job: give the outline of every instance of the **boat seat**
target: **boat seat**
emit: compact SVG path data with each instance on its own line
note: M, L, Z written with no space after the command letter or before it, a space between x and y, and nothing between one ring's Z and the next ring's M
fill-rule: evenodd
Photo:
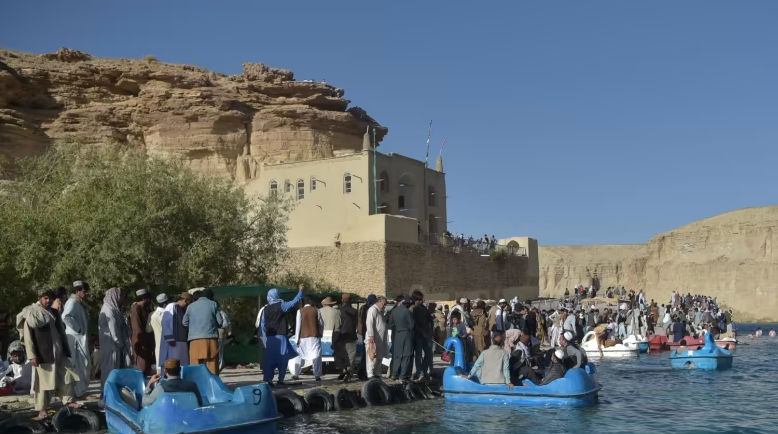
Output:
M203 407L221 402L228 402L232 400L232 392L228 389L223 384L218 378L209 371L205 365L194 365L182 366L181 371L181 378L194 382L198 388L203 401Z

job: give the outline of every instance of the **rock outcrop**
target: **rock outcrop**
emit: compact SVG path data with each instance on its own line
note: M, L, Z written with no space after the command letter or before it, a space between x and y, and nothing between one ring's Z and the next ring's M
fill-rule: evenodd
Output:
M593 278L599 278L600 287L622 285L628 288L645 288L648 297L665 303L673 290L716 296L721 303L733 309L739 321L774 321L778 312L778 252L772 248L778 245L778 205L738 210L704 219L658 235L644 245L614 246L544 246L540 248L540 296L557 296L577 284L591 285Z
M187 161L197 173L227 177L240 182L255 178L263 162L294 161L321 158L360 150L367 125L376 128L376 140L380 141L388 131L358 107L348 108L350 101L343 98L344 91L325 83L309 81L295 81L292 72L258 63L244 63L242 75L229 76L188 65L161 63L150 57L140 60L95 58L79 51L64 48L55 53L40 55L0 49L0 164L44 151L54 140L67 139L87 143L136 146L153 155L174 157Z

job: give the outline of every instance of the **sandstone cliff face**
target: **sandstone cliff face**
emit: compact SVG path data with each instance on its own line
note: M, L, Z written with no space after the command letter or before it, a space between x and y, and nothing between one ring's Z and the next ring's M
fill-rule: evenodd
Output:
M62 49L56 53L39 55L0 49L0 160L9 160L43 151L56 139L73 139L82 143L120 144L139 147L154 155L175 157L187 161L197 173L227 177L240 182L256 177L262 162L298 161L332 156L339 153L356 151L362 149L362 138L368 125L376 128L376 138L379 142L388 131L358 107L347 108L350 101L343 98L343 90L324 83L294 80L292 71L269 67L260 63L244 63L242 75L228 76L189 65L166 64L152 60L100 59L75 50Z
M600 272L600 287L623 285L628 288L645 288L648 297L665 303L673 290L717 296L721 303L733 309L738 321L774 321L778 312L778 253L771 248L778 243L778 206L771 206L738 210L704 219L659 235L643 246L608 246L540 247L541 296L557 296L577 283L589 285L592 280L587 278L591 270Z
M566 288L571 290L578 285L590 286L598 279L601 287L616 286L624 286L628 288L639 288L645 285L645 268L648 250L646 245L598 245L594 246L539 246L540 288L540 295L546 297L554 297L563 295Z

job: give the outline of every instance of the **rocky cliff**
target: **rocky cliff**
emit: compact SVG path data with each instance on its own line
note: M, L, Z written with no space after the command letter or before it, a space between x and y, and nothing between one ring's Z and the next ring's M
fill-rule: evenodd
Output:
M578 283L590 285L593 277L599 278L601 287L623 285L628 288L645 288L648 297L665 303L673 290L717 296L720 302L734 310L739 321L775 321L778 313L778 252L772 248L778 241L778 205L738 210L704 219L658 235L645 245L615 246L545 246L540 248L540 296L556 296Z
M197 173L227 177L241 182L255 177L263 162L296 161L326 157L361 150L363 137L368 126L375 128L377 142L388 132L358 107L348 108L350 101L343 98L344 91L325 83L309 81L295 81L292 72L258 63L243 63L243 74L230 76L205 70L195 66L163 63L151 58L140 60L95 58L83 52L63 48L55 53L40 55L0 49L0 164L10 165L15 158L41 152L57 139L71 139L84 143L98 143L139 147L154 155L175 157L188 162Z

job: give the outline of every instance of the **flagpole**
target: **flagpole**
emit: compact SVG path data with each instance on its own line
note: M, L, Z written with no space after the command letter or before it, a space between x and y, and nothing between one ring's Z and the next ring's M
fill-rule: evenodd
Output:
M425 162L423 172L423 186L422 195L424 207L423 206L424 213L423 217L421 221L426 222L426 226L421 232L427 234L425 244L428 244L430 237L429 230L428 201L429 201L426 181L428 165L429 150L431 134L431 130L432 120L430 120L428 126L428 131L426 143L426 149Z

